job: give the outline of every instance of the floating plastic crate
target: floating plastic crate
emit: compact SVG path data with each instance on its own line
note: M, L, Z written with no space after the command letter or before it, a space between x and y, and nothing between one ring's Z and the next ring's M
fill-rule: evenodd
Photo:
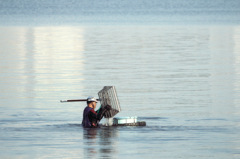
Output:
M113 126L146 126L146 122L144 121L138 121L137 117L117 117L113 118Z

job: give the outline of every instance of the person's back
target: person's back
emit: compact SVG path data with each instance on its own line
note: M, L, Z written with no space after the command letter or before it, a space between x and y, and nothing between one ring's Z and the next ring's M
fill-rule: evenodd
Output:
M90 122L89 116L88 116L90 111L91 111L92 108L91 108L87 106L87 108L86 106L83 112L83 116L82 125L84 127L91 127L92 125L91 120Z

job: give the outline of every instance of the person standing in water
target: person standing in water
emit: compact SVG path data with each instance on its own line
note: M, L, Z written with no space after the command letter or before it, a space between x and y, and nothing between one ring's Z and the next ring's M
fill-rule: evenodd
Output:
M103 108L105 109L100 108L98 112L98 113L95 111L97 103L97 100L93 97L91 96L87 98L87 105L84 110L83 113L83 115L82 126L86 128L95 128L99 126L99 123L101 119L102 119L105 112L111 109L111 106L108 105Z

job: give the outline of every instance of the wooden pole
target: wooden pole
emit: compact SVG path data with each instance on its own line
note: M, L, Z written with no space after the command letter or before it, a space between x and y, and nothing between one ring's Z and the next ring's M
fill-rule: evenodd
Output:
M87 101L87 99L72 99L70 100L60 100L61 103L68 102L80 102ZM97 99L97 101L100 101L100 99Z

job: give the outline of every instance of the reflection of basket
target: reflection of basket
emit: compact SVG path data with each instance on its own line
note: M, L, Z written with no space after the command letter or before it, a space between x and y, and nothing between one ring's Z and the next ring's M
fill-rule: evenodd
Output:
M111 118L117 114L117 113L121 111L120 105L117 95L116 90L114 86L104 86L102 90L98 92L98 95L100 99L101 106L103 109L106 105L110 105L112 108L111 110L107 111L104 115L105 118Z

